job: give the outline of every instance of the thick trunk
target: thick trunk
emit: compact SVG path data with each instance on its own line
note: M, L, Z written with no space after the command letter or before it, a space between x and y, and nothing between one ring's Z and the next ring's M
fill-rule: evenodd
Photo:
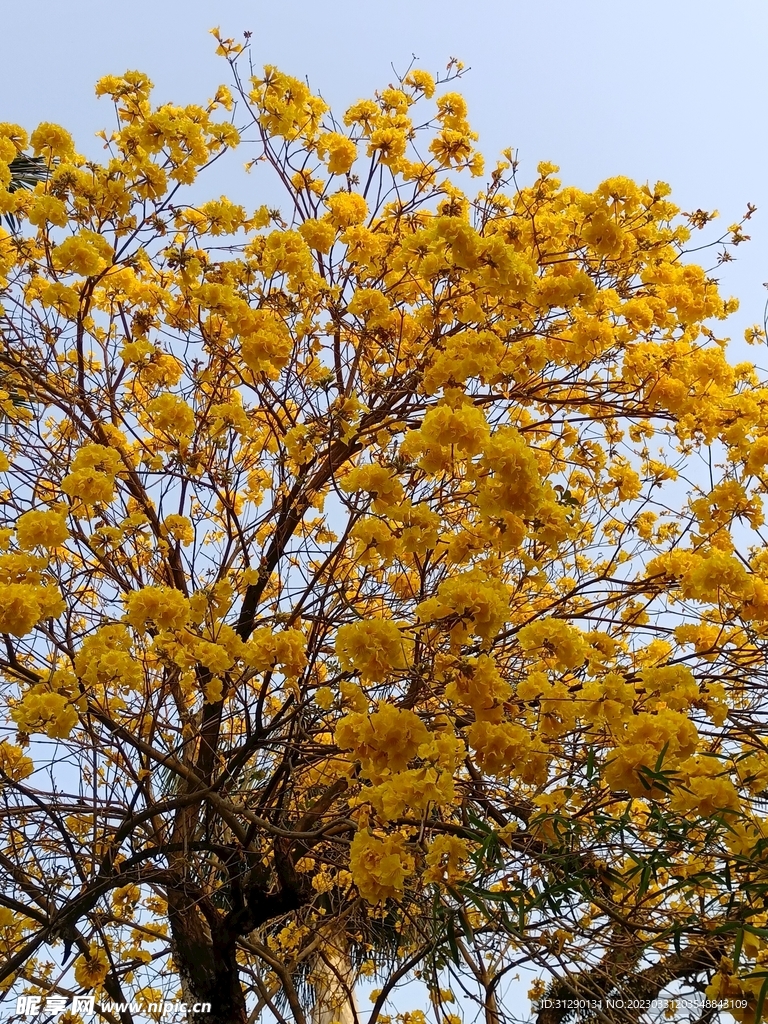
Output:
M311 1024L357 1024L358 1016L354 990L357 972L350 962L347 950L339 938L334 941L329 942L313 967L312 976L315 998L311 1016Z
M214 963L196 964L194 956L189 963L178 957L177 961L181 982L183 997L188 1009L185 1019L192 1024L247 1024L246 1006L239 978L239 971L233 956L225 958L213 956L206 959ZM195 1005L201 1009L195 1010Z
M235 945L233 941L221 941L221 937L212 934L195 906L187 898L176 893L169 893L169 918L171 926L173 957L180 978L183 998L188 1008L186 1019L190 1024L247 1024L246 1005L239 977ZM193 1006L208 1003L209 1009L204 1006L195 1012Z
M258 865L245 872L243 858L234 850L227 865L230 875L230 885L222 891L231 907L225 912L214 904L207 892L190 879L188 866L180 856L172 864L173 877L165 888L172 942L172 955L179 978L190 1024L247 1024L248 1017L237 958L238 941L268 922L297 910L309 899L314 890L297 875L291 854L290 841L275 841L275 871L278 882L277 890L270 891L270 876ZM190 809L185 807L185 815L180 815L174 834L177 842L194 835L194 822L190 820ZM201 1004L206 1008L195 1011L193 1007Z

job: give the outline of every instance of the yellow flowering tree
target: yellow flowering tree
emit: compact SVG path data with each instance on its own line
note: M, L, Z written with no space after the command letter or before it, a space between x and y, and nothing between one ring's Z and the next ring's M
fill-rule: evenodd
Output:
M117 113L101 164L84 160L63 127L0 125L0 239L0 371L2 378L0 609L3 735L0 745L0 985L7 991L93 992L103 1019L130 1021L130 1012L109 1007L139 991L212 1006L190 1020L240 1024L267 1007L305 1021L309 987L327 1021L346 1015L357 977L379 975L369 1022L385 1021L391 989L416 975L427 984L437 1020L457 1020L449 975L459 973L491 1024L502 1020L504 978L520 963L541 974L530 993L541 1024L565 1022L578 996L612 1020L633 1016L621 999L657 1000L688 987L752 1022L766 992L766 824L760 799L768 783L764 727L768 560L760 539L768 457L768 393L751 365L729 363L717 326L736 306L685 250L709 214L681 215L667 189L612 177L591 193L560 185L551 164L522 185L511 151L486 175L451 62L442 82L417 69L335 119L321 98L274 66L242 78L241 45L219 37L238 101L224 85L206 105L152 106L150 81L137 71L98 82ZM258 143L253 163L272 171L287 194L282 211L217 199L194 203L186 188L243 133ZM30 189L11 187L18 160L44 160L46 171ZM719 239L724 247L745 240L737 224Z

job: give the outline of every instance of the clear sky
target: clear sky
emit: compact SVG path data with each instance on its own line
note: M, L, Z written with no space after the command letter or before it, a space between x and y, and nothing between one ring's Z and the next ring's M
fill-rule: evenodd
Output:
M522 180L531 178L540 159L559 163L564 182L587 188L616 173L644 181L667 180L683 210L719 208L723 228L739 218L750 200L760 208L749 229L753 242L737 251L738 262L717 273L727 293L738 295L743 306L730 333L738 337L745 325L762 319L768 274L768 4L765 0L380 0L283 0L132 0L127 4L98 0L6 0L0 39L0 118L33 127L40 120L60 121L74 133L80 150L98 156L95 130L112 125L111 111L94 97L93 84L99 76L138 67L156 82L158 99L183 103L204 100L229 73L206 30L218 24L227 36L252 30L255 63L273 63L309 82L338 108L385 85L416 56L418 65L435 72L454 55L472 67L462 84L488 163L508 144L519 148ZM247 154L241 148L209 184L212 196L226 189L248 205L259 206L258 182L238 175Z
M155 82L157 101L203 102L229 74L207 30L218 24L226 36L251 30L255 63L272 63L310 82L337 109L386 85L416 57L416 65L437 72L454 55L472 67L460 87L468 98L471 119L489 164L506 145L518 148L523 182L531 178L540 159L559 163L563 181L586 189L615 174L672 184L673 197L684 210L719 208L722 228L739 219L749 201L759 208L748 229L753 241L737 250L737 261L717 273L725 293L739 296L742 306L729 333L738 338L746 325L762 320L768 273L768 0L303 0L128 0L4 0L0 25L0 118L32 128L41 120L60 122L74 133L79 150L98 158L97 128L112 127L112 110L94 96L93 85L100 76L133 68L145 70ZM248 153L241 148L211 174L209 190L213 197L226 190L253 209L269 198L259 194L259 181L239 173ZM764 353L749 353L765 364Z

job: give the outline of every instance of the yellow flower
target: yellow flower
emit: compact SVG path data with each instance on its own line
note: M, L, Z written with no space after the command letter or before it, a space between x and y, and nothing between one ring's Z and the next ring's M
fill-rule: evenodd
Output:
M530 515L536 512L544 500L544 492L536 458L519 431L513 427L502 427L495 431L490 440L485 446L480 468L483 476L478 497L478 507L484 515L491 517L510 512Z
M253 632L244 649L243 656L246 663L262 673L280 667L288 679L297 679L306 665L306 637L299 629L288 629L274 632L268 627L261 627Z
M452 446L459 455L475 455L482 451L490 438L490 430L482 410L472 405L462 405L455 409L445 404L441 404L426 413L419 434L427 446L433 445Z
M36 511L32 510L20 516L16 524L16 534L18 543L21 548L27 550L39 546L50 548L60 547L69 536L65 514L52 511Z
M27 691L21 701L11 712L11 718L23 732L31 733L43 731L51 738L63 739L68 737L78 721L78 712L71 698L64 693L55 692L38 685Z
M692 757L682 762L679 767L680 784L675 786L670 803L671 808L685 815L693 813L698 817L712 818L725 812L740 813L742 809L738 791L727 775L728 769L712 757Z
M364 222L368 215L368 207L366 201L362 195L352 192L337 192L326 200L329 211L329 217L332 224L337 228L341 230Z
M193 526L191 522L186 516L172 514L165 517L164 524L170 535L175 539L179 541L185 546L191 544L194 540L195 535Z
M23 152L27 148L28 142L28 136L26 131L20 126L16 124L7 122L0 122L0 139L10 142L14 148L14 154Z
M476 720L499 721L503 713L502 703L509 698L512 688L500 673L494 659L486 655L468 659L453 675L445 690L446 698L459 704L468 704L473 710Z
M358 712L345 716L337 724L335 736L339 748L352 750L361 763L364 776L379 778L383 773L402 772L417 755L420 748L429 741L429 732L418 716L409 710L396 708L383 702L377 711L370 715Z
M386 329L394 325L392 309L386 295L379 290L367 288L359 288L348 304L348 312L362 319L370 330L377 328Z
M433 76L428 72L418 69L413 69L405 77L404 84L422 93L428 100L434 95L435 87L435 82Z
M208 229L212 235L233 234L246 223L247 217L245 207L233 203L223 195L219 200L207 202L200 207L200 212L204 214L208 222Z
M78 450L70 468L70 472L62 481L61 489L67 495L80 498L86 505L111 502L114 496L114 477L122 465L119 452L114 449L98 444L87 444Z
M48 617L56 617L63 611L64 605L59 592L55 587L42 587L26 583L11 583L0 586L0 633L8 633L19 637L28 634L37 623Z
M108 504L113 500L115 491L113 478L95 470L85 469L81 470L74 470L62 480L62 491L69 496L80 498L86 505L97 504Z
M74 155L74 144L70 134L63 128L55 124L43 122L33 131L30 137L30 143L33 148L35 155L43 155L47 158L57 158L63 160L71 159Z
M65 205L60 199L50 195L40 195L36 196L27 213L28 221L35 226L41 227L47 223L63 228L68 222L68 217Z
M456 166L466 162L472 156L472 149L473 133L445 128L430 143L429 150L436 158L440 166L445 167Z
M203 692L206 703L217 703L223 700L223 682L221 678L214 676L207 681L203 686Z
M145 677L142 664L133 651L131 635L124 625L118 624L103 626L90 636L85 638L75 657L74 667L78 677L87 685L91 687L130 688L139 692Z
M317 146L318 154L323 160L327 155L327 166L330 174L348 174L357 157L357 149L355 143L346 136L335 132L324 133L319 137Z
M382 773L376 777L382 779L379 783L364 790L364 800L374 808L380 821L390 821L400 818L407 811L423 813L431 803L436 807L449 807L453 805L456 797L454 781L450 771L440 771L433 767L424 766L420 768L408 769L390 774Z
M113 907L120 914L130 913L137 903L141 895L141 889L136 885L132 883L127 885L113 889L111 898Z
M84 277L98 275L110 265L113 257L113 249L102 235L84 228L80 233L65 239L53 250L52 258L54 266L61 271L74 273Z
M392 506L400 506L404 499L404 491L401 483L395 474L387 467L376 464L368 464L349 471L339 485L345 492L368 491L373 497L372 509L377 512L385 511Z
M181 398L171 393L167 392L147 403L147 410L151 417L155 428L173 437L184 438L190 437L195 432L195 415L190 406Z
M635 470L621 457L617 456L614 461L609 471L609 475L621 501L637 498L641 492L642 486L640 478Z
M377 155L381 164L396 170L406 151L407 145L407 136L405 131L393 126L388 126L375 129L371 134L367 153L368 157Z
M468 743L476 752L478 764L486 772L492 775L501 775L513 769L518 769L529 760L533 739L525 727L515 723L494 723L484 721L474 723L467 732Z
M130 593L124 598L126 609L124 620L139 631L143 631L148 625L153 624L161 629L181 629L189 621L190 615L189 603L181 592L173 588L167 587L148 586Z
M690 668L683 665L669 665L643 669L640 674L642 685L649 695L657 691L668 706L674 710L684 710L697 701L700 695L698 685Z
M253 87L249 99L261 108L260 124L272 134L293 140L299 138L309 141L315 137L320 120L329 107L318 97L313 96L305 82L285 74L272 65L265 65L262 79L252 78Z
M0 769L13 780L20 781L32 774L34 767L32 760L24 754L21 748L3 739L0 743Z
M368 680L378 682L387 677L390 673L400 671L406 665L404 652L402 635L397 625L393 621L372 619L342 626L338 629L335 648L343 669L359 671Z
M349 107L345 113L343 120L346 125L359 124L367 131L371 131L371 125L377 118L380 113L379 107L373 100L367 99L358 102Z
M419 603L416 608L417 619L423 623L431 623L449 630L453 639L457 644L473 633L485 640L491 640L507 620L509 613L510 592L506 585L478 569L473 569L468 572L449 577L441 583L435 596Z
M522 649L528 654L535 652L543 661L560 669L577 669L585 662L588 649L587 640L578 628L571 625L562 619L548 617L536 621L521 628L518 633L518 641Z
M76 289L59 282L52 282L44 287L40 293L40 300L44 305L52 307L65 316L72 318L77 315L80 305L80 294Z
M442 121L451 125L463 124L468 112L466 101L461 94L454 92L448 92L439 97L437 101L438 117Z
M414 872L414 859L407 851L404 838L400 834L389 835L381 839L366 832L357 832L351 844L350 857L350 870L361 897L370 904L378 904L390 898L397 899L402 895L406 878Z
M685 573L681 585L681 592L684 597L704 601L716 601L719 591L731 599L743 597L749 600L754 594L754 585L741 561L726 552L714 550L703 556L695 556L691 561L689 570Z
M201 639L194 642L194 651L197 658L206 668L215 673L223 672L230 668L234 662L233 656L225 647L213 642Z
M540 1000L547 990L547 983L541 978L537 978L532 983L527 994L529 999L534 1002Z
M333 223L329 220L324 219L320 220L310 218L304 221L299 227L299 231L309 247L325 254L329 252L333 244L336 233Z
M291 335L283 320L266 311L258 310L249 310L246 316L233 325L242 338L241 352L244 362L255 373L264 372L272 378L288 363L293 345Z
M81 955L75 962L74 976L77 983L84 988L89 989L101 984L106 977L109 969L108 960L105 951L92 942L88 954Z
M335 700L334 694L330 687L325 686L319 688L315 693L314 700L321 709L326 710L330 709L333 705Z
M656 768L661 752L665 752L660 771L676 771L681 760L687 757L695 750L698 740L698 732L695 725L685 714L662 707L655 713L642 713L620 723L612 723L616 739L616 747L611 753L604 774L605 781L615 790L626 790L631 796L642 797L660 790L656 783L648 774Z

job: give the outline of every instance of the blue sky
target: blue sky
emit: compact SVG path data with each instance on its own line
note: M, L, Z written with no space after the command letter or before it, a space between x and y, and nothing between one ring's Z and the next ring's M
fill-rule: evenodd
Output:
M385 85L416 56L418 65L435 72L454 55L472 67L462 84L488 162L508 144L519 148L522 181L532 177L539 159L558 163L563 181L587 188L614 174L669 182L682 209L720 209L722 228L738 219L751 201L760 209L748 228L753 242L739 249L737 262L718 273L725 292L740 297L742 308L729 333L740 337L744 326L762 319L768 276L768 177L766 173L768 86L768 4L763 0L504 0L300 0L279 4L250 0L136 0L122 4L90 0L41 0L4 5L0 55L1 118L33 127L40 120L60 121L74 133L81 151L98 156L97 128L111 126L111 111L94 97L93 84L99 76L138 67L156 82L158 101L193 102L207 98L229 74L207 30L218 24L227 36L252 30L255 63L273 63L309 82L338 108ZM242 148L208 180L211 196L226 190L249 205L260 205L259 183L240 174L247 152Z

